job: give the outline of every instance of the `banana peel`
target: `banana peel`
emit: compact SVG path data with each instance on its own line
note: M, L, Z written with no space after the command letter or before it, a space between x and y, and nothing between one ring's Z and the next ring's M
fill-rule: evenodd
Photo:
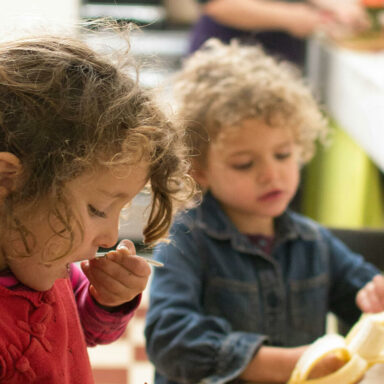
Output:
M367 370L376 363L384 363L384 312L374 314L364 314L345 337L335 334L325 335L314 342L304 353L298 361L287 384L353 384L362 378ZM334 354L345 363L339 370L323 377L314 379L308 379L313 368L329 354Z

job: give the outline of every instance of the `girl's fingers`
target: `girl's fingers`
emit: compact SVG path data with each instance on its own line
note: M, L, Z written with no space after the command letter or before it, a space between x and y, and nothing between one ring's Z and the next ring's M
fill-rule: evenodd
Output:
M136 251L133 243L129 240L122 240L115 251L111 251L103 258L93 259L80 264L91 285L90 292L97 302L103 305L114 306L130 301L145 289L152 269L144 259L136 255Z
M92 296L99 304L104 306L111 307L116 307L120 305L130 301L134 299L140 292L136 292L132 291L131 295L127 296L123 301L120 297L113 294L107 291L105 292L96 288L95 286L91 285L90 285L89 289Z
M115 306L130 301L145 289L148 279L131 275L126 278L124 283L122 283L101 270L89 268L86 273L92 287L91 294L100 304L104 305ZM96 291L98 295L94 295Z
M130 301L136 297L141 292L136 290L125 290L124 295L118 294L120 293L115 293L101 286L96 286L92 284L90 286L90 292L93 297L99 304L107 306L111 306L111 307L120 305Z
M100 259L91 260L90 266L95 272L100 271L105 273L117 280L126 286L127 279L134 277L148 278L151 272L151 268L145 260L138 256L124 255L119 252L110 252L106 258Z
M119 244L118 243L117 250L122 250L126 249L126 250L130 255L134 255L136 254L136 250L134 245L133 242L127 239L123 239Z
M139 275L132 270L124 268L121 264L116 263L111 260L104 260L99 262L91 264L90 270L91 274L91 278L90 281L95 284L100 284L112 288L116 291L113 287L118 287L128 288L137 287L137 289L145 289L145 284L143 287L142 281L146 282L148 280L149 274Z
M121 249L108 254L108 260L113 261L113 262L136 275L144 277L149 275L151 273L151 269L146 261L142 257L135 255L137 254L131 255L127 254L125 249ZM113 264L110 264L109 267L113 268Z

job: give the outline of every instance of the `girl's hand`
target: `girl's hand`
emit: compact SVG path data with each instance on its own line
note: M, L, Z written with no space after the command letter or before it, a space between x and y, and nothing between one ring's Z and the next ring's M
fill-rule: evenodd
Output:
M90 282L89 291L93 298L101 305L109 307L115 307L130 301L133 299L145 289L152 269L142 257L136 256L136 251L133 243L128 240L123 240L119 245L116 251L109 252L105 257L82 262L80 266Z
M369 313L375 313L379 312L384 311L384 277L381 275L377 275L359 291L356 297L356 303L359 308L364 312Z

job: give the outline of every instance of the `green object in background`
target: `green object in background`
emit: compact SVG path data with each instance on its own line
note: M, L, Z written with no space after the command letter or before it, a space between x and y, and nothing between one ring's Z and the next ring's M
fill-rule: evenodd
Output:
M384 13L384 6L382 7L366 7L366 11L370 20L371 26L371 30L376 32L380 32L383 28L383 27L380 20L381 15Z
M384 228L383 188L381 184L379 170L360 147L341 129L333 121L332 126L332 138L330 146L326 148L319 148L316 156L304 170L304 183L302 191L302 212L325 226L344 228Z

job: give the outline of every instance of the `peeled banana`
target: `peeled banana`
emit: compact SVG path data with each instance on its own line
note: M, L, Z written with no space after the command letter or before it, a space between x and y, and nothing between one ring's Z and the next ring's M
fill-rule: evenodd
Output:
M339 335L333 334L325 335L314 342L305 352L298 361L288 383L289 384L352 384L357 382L372 365L379 363L384 363L384 312L376 314L364 314L351 330L345 338ZM315 365L327 355L332 353L336 354L339 359L346 363L337 371L323 377L315 379L307 379Z

